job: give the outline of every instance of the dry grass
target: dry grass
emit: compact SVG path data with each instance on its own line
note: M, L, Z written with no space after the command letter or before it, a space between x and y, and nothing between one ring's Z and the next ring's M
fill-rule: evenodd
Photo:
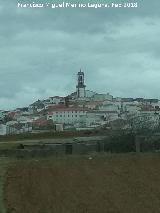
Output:
M143 154L139 155L133 154L127 154L124 155L97 156L90 160L86 157L69 158L59 159L20 161L15 164L8 170L5 191L5 195L7 212L22 213L158 213L160 210L160 154Z
M7 159L9 158L0 157L0 213L4 213L6 212L4 207L3 198L3 193L4 185L5 175L7 168L9 165L11 161L12 160Z

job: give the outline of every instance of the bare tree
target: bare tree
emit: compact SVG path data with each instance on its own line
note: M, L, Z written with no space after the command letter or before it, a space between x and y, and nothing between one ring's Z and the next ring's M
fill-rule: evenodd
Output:
M141 132L152 131L156 129L158 127L159 123L159 114L155 113L151 114L145 113L138 113L134 114L126 114L126 118L129 125L129 127L131 131L136 133Z

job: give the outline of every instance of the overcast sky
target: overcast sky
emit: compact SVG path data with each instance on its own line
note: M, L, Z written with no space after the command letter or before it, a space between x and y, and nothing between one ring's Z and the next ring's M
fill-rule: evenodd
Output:
M26 106L39 99L45 99L51 96L57 95L64 96L75 91L76 81L76 75L80 68L84 71L87 89L101 93L109 93L116 97L135 97L160 98L160 0L138 0L138 8L101 8L97 9L91 8L67 8L63 9L39 8L17 8L17 0L0 0L0 109L5 109ZM49 2L58 4L58 0L48 1L42 0L43 3ZM125 1L113 0L114 3L121 3ZM83 2L88 3L88 1L83 0ZM92 4L97 2L92 0ZM110 3L106 0L105 3ZM27 1L32 3L34 1Z

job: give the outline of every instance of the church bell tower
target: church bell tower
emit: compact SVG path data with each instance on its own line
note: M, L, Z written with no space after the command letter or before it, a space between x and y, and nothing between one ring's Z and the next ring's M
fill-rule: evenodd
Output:
M85 88L86 86L84 83L84 72L81 71L81 68L77 75L77 87L76 85L77 93L77 98L80 99L84 99L86 96Z

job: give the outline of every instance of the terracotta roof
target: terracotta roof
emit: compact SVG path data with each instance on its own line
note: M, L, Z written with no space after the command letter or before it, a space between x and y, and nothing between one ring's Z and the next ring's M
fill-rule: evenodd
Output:
M61 108L53 108L52 112L53 111L88 111L88 109L87 108L77 107L65 107Z
M48 111L52 111L56 109L65 108L65 105L61 104L57 104L59 105L49 105L47 108Z
M47 122L47 117L45 116L38 118L32 122L33 126L34 124L37 125L35 124L40 125L47 124L48 120Z
M117 113L118 115L118 112L116 111L89 111L89 113Z

